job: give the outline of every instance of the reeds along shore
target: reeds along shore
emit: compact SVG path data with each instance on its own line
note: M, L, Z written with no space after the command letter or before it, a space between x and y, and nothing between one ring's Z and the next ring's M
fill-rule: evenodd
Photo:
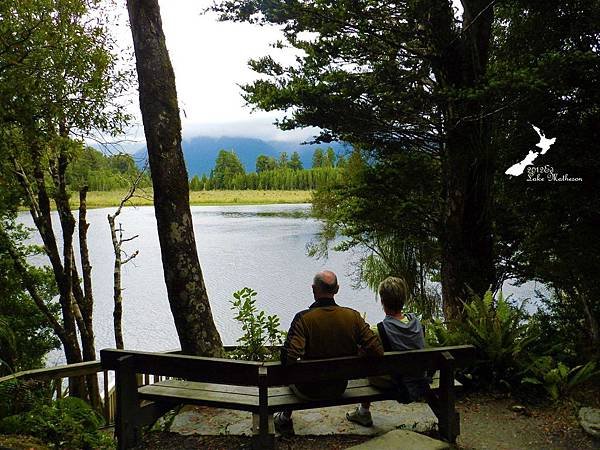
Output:
M256 204L310 203L312 199L312 192L304 190L293 191L257 190L212 190L208 191L190 191L190 205L214 205L245 204L247 205ZM117 206L125 195L125 191L92 191L87 194L87 208L99 208ZM130 200L127 204L133 206L142 206L153 205L152 190L145 190ZM73 208L78 207L79 199L77 195L72 195L71 199Z

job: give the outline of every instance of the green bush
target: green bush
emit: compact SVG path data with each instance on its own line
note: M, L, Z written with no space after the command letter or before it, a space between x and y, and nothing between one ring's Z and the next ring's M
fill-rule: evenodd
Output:
M548 354L561 361L568 366L573 366L584 364L598 354L598 349L593 347L593 342L589 333L586 320L581 301L561 291L555 290L548 295L539 294L537 299L541 306L531 319L532 324L538 329L539 339L534 343L533 350L540 355ZM600 302L593 302L591 312L600 322Z
M0 397L2 400L0 403L0 419L28 411L39 405L50 404L52 395L50 383L37 380L29 380L23 381L15 379L0 383Z
M242 327L243 335L237 339L239 346L236 350L231 353L231 358L255 361L279 360L279 351L272 347L281 346L285 337L285 332L279 330L280 321L277 315L267 316L264 311L258 311L255 298L258 293L247 287L240 290L233 294L234 300L231 300L232 307L237 313L234 319L241 323Z
M514 382L522 366L522 361L526 359L528 347L536 337L527 321L528 317L524 309L524 305L517 307L508 302L501 293L494 299L493 295L489 290L483 297L473 296L470 302L464 304L464 315L463 319L450 322L446 325L438 321L431 322L427 328L428 343L435 345L448 345L471 344L476 347L476 358L473 366L470 370L474 381L482 383L505 384Z
M524 384L537 385L542 386L554 402L555 401L567 394L576 386L588 380L599 373L595 371L596 365L595 361L591 361L584 365L580 365L570 368L561 361L557 361L550 356L542 356L533 359L532 363L524 370L523 374L527 375L520 381Z
M30 435L40 439L57 449L105 449L114 448L114 441L99 431L99 427L103 424L103 418L81 399L74 397L69 397L52 402L50 405L38 405L31 410L17 415L10 416L0 420L0 433Z

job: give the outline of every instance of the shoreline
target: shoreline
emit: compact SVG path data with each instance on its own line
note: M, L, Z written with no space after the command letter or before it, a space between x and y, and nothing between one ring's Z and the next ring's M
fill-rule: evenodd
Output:
M312 203L312 191L246 190L213 190L209 191L189 191L190 206L264 205L273 204L289 204ZM95 209L113 207L117 207L126 192L122 191L89 191L87 197L87 209ZM133 198L127 202L125 206L153 206L152 193L149 189L143 196ZM79 206L79 199L75 192L71 196L71 209L76 210ZM19 211L28 211L28 207L19 207ZM56 209L53 203L52 210Z

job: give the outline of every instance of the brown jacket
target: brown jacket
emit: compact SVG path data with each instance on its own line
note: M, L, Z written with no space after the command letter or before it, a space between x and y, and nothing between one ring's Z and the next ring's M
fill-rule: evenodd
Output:
M358 312L350 308L338 306L333 299L318 299L306 310L297 313L293 320L281 353L281 360L284 365L291 365L299 359L318 359L357 355L362 354L369 356L383 355L384 350L379 339L373 332ZM295 386L308 397L315 398L341 395L345 389L348 381L343 380L339 382L301 385Z

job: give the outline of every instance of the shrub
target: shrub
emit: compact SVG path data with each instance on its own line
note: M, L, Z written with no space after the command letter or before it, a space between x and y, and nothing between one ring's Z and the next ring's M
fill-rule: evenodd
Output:
M542 386L554 402L571 391L575 386L588 380L598 374L595 370L596 366L595 362L591 361L584 365L580 365L570 368L561 361L557 361L550 356L542 356L533 359L532 363L524 370L523 374L528 375L522 379L522 383Z
M496 300L489 290L483 297L473 296L469 303L464 303L464 315L463 319L450 322L447 326L438 321L431 322L427 329L428 341L436 345L447 345L470 344L476 346L476 359L471 371L474 380L481 383L507 384L513 381L520 370L521 362L525 357L527 349L535 337L527 321L527 315L522 304L519 308L510 304L500 292Z
M593 341L589 333L586 320L581 301L561 291L555 290L548 295L539 294L537 299L541 306L537 312L532 316L532 323L537 327L540 338L534 343L534 350L539 354L549 354L569 366L584 364L595 356L598 357L598 349L593 347ZM600 302L594 302L590 311L600 322Z
M0 383L0 398L2 398L2 402L0 402L0 419L9 416L19 414L32 409L37 406L45 404L50 404L52 395L50 383L38 380L29 380L23 381L15 379Z
M231 299L232 309L238 312L234 319L241 323L242 327L243 335L237 339L239 346L236 350L231 353L232 358L254 361L279 360L279 351L273 348L273 347L282 345L285 336L285 332L279 330L280 321L277 315L267 316L263 310L259 311L256 306L256 292L246 286L245 288L233 294L234 300Z
M38 405L30 411L4 418L0 422L0 433L30 435L40 439L57 449L103 449L114 448L114 441L99 431L99 427L103 424L103 418L81 399L74 397L68 397L53 402L49 405Z

